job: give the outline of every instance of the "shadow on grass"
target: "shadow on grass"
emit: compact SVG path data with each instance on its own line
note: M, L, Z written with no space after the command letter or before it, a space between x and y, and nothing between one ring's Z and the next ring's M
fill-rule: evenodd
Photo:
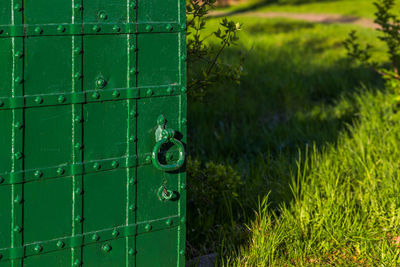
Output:
M226 82L221 86L210 88L206 102L189 103L188 124L189 153L204 162L212 161L225 163L234 167L244 178L238 202L227 205L224 198L213 206L220 209L203 211L215 226L203 228L204 221L193 222L194 215L201 207L188 203L189 244L203 244L206 248L208 238L218 239L224 223L242 223L254 214L251 210L257 206L258 198L270 193L271 209L276 208L284 203L288 203L294 198L290 188L292 172L296 172L296 161L298 154L313 146L320 148L327 144L336 142L339 135L355 118L357 110L353 96L358 94L365 88L379 90L383 88L383 81L372 70L353 65L343 57L343 53L334 53L326 58L325 51L330 50L342 49L341 43L329 42L321 36L313 36L304 39L300 38L274 45L255 44L246 56L244 68L246 72L239 85ZM287 33L295 30L313 28L313 24L299 22L298 24L279 22L270 27L261 23L250 26L245 30L252 36L280 32ZM234 63L243 48L235 47L227 51L223 60ZM233 245L244 237L228 231L223 234L229 235L229 241ZM228 230L236 228L229 224Z

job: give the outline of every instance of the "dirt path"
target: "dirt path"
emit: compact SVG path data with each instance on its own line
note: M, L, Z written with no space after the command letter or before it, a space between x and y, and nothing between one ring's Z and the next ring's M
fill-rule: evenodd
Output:
M318 23L329 24L353 24L358 25L369 28L376 28L379 26L369 19L350 16L346 16L335 14L326 14L304 13L300 13L278 12L233 12L229 13L225 12L214 11L209 13L209 16L216 17L221 17L234 15L241 16L248 16L264 18L288 18L301 20Z

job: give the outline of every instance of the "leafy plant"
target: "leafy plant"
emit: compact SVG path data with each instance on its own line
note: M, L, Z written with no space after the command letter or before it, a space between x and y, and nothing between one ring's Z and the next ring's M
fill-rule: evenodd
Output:
M383 77L387 83L388 87L393 89L398 92L400 87L400 76L399 72L400 64L400 17L392 12L395 6L395 0L379 0L373 3L377 10L375 14L375 18L374 22L379 26L377 30L383 33L378 38L385 43L388 49L387 51L390 61L390 65L381 65L372 59L372 52L373 46L369 44L362 46L359 41L356 31L352 31L344 42L349 57L355 60L371 67Z
M226 18L221 21L219 29L211 34L205 33L207 22L206 16L208 12L215 4L217 0L188 0L186 5L187 19L187 27L188 73L188 94L195 99L202 99L206 93L206 89L213 85L228 80L238 82L242 71L241 65L242 59L235 65L230 64L221 60L221 56L224 50L231 45L235 45L239 38L237 33L242 29L240 24ZM207 42L209 38L216 38L221 42L218 47L209 46Z

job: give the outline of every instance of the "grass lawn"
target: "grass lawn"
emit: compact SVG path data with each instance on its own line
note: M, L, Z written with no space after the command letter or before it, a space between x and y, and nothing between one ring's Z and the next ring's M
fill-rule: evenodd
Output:
M278 1L269 1L251 0L248 2L239 6L234 6L226 8L222 8L221 11L224 10L228 12L244 12L248 11L271 12L283 12L306 13L340 14L350 16L355 16L373 19L374 17L375 8L373 4L374 0L353 0L309 1L303 1L303 3L294 4L290 4L290 2L295 2L290 0L277 2ZM400 11L400 2L397 1L395 10Z
M240 54L245 56L244 67L245 73L239 85L227 82L219 87L211 87L205 101L189 103L189 151L192 158L188 164L190 179L196 180L199 173L221 171L215 175L240 176L240 185L237 194L229 195L229 188L217 193L220 198L214 198L211 192L205 192L205 203L213 201L207 210L189 206L188 233L192 256L219 251L223 254L226 266L248 266L371 265L393 266L400 263L400 231L398 227L400 220L400 152L398 145L400 140L399 107L395 102L394 94L385 90L381 79L373 71L348 61L342 42L353 28L358 30L362 40L374 42L377 61L386 61L383 44L375 41L377 34L374 30L348 25L324 25L284 19L263 19L240 16L232 19L243 22L243 31L238 46L230 48L224 55L224 60L234 62ZM326 1L324 12L330 12L344 3L370 3L370 1L343 1ZM323 9L321 3L286 7L286 9L304 8L309 12ZM218 27L218 19L209 19L210 28ZM367 12L359 7L357 12L368 17ZM263 8L284 8L285 6L270 5ZM220 169L207 163L222 164ZM310 11L305 6L321 7Z

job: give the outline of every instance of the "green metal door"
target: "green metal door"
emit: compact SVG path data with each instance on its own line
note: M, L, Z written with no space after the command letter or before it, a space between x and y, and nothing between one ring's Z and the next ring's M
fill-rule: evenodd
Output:
M0 5L0 142L0 267L82 266L96 267L105 266L184 266L186 195L185 189L186 177L184 169L186 134L186 71L185 2L181 0L1 0Z

